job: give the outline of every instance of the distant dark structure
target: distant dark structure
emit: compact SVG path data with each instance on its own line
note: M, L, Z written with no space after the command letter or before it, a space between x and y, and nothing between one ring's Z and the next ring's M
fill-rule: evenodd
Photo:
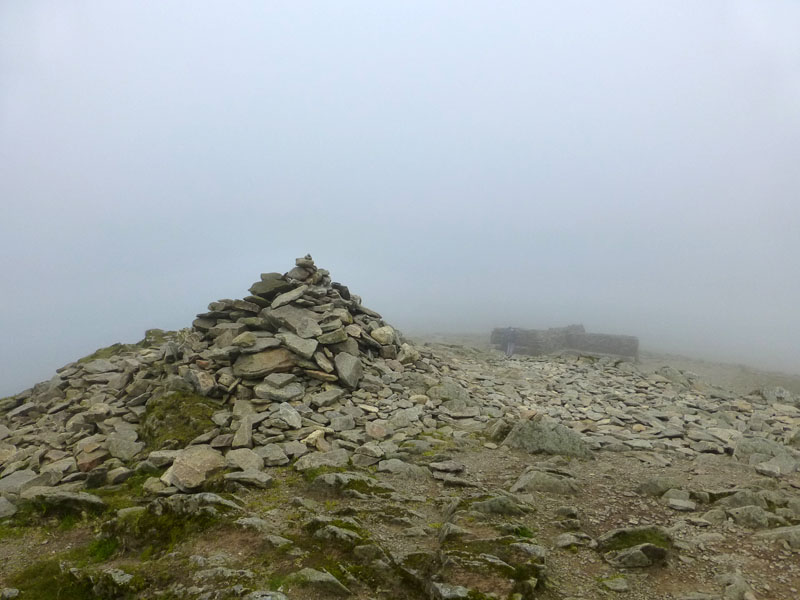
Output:
M517 328L502 328L494 329L491 335L491 344L509 355L514 353L535 356L569 350L586 353L614 355L638 360L639 341L637 337L621 335L587 333L582 325L572 325L565 327L542 330L532 330Z

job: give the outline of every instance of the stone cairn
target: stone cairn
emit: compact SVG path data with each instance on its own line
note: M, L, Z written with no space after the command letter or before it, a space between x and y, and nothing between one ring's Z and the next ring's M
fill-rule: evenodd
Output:
M225 477L238 484L262 487L270 483L263 467L285 465L295 459L297 471L320 466L367 465L377 463L386 452L377 444L404 426L410 436L422 431L422 407L408 400L405 386L392 385L404 371L436 371L436 367L354 294L305 256L287 274L264 273L245 299L215 301L195 319L191 329L173 333L151 330L141 344L122 347L110 357L72 363L60 369L55 377L17 395L0 401L0 518L13 514L18 499L78 502L76 494L82 488L121 482L139 470L165 473L146 482L149 491L160 495L197 490L216 472L229 470ZM174 393L195 394L212 400L216 406L209 429L182 448L168 442L155 450L140 439L150 407Z

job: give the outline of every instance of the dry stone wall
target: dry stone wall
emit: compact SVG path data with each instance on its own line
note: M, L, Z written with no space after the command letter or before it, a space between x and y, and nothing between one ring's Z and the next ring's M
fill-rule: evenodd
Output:
M582 325L571 325L566 327L543 330L532 330L516 328L494 329L491 335L491 343L497 348L512 353L535 356L568 350L596 354L610 354L638 359L638 338L633 336L587 333Z

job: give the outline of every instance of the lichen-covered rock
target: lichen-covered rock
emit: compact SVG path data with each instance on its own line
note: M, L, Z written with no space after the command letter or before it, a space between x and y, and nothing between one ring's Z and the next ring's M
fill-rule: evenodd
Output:
M591 457L591 452L588 446L577 432L551 419L541 417L519 423L513 427L503 443L509 447L522 449L532 453L539 453L572 456L586 458Z
M286 579L286 583L291 586L306 587L317 590L320 592L344 597L351 595L351 591L340 582L334 576L327 572L306 567L290 575Z

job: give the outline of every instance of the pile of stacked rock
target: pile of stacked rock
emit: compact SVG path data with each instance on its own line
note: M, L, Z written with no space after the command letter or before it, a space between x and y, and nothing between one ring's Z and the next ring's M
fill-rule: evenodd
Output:
M428 414L448 398L442 393L430 403L427 396L414 393L400 378L408 378L420 393L439 383L436 367L375 312L361 305L361 300L305 256L287 274L264 273L245 299L215 301L194 322L191 330L167 333L154 329L137 345L116 345L61 368L53 378L19 394L0 400L0 518L14 514L18 501L57 502L98 502L79 490L122 482L136 472L154 473L145 486L150 493L162 495L199 489L216 472L227 471L225 478L236 484L263 486L270 482L264 468L294 462L298 471L323 465L375 464L392 453L396 442L438 425ZM192 406L181 400L188 394L206 412L197 437L181 440L151 435L166 420L193 421Z
M266 273L250 289L251 295L242 300L220 300L209 305L209 311L198 315L192 326L211 346L196 363L203 371L216 373L213 379L207 376L197 385L203 394L212 394L220 386L243 400L290 401L304 396L306 385L303 379L327 383L337 383L351 389L356 388L363 375L362 358L369 360L380 357L389 361L409 362L419 357L409 345L404 345L399 334L382 320L379 314L363 306L359 297L350 293L347 287L331 281L328 271L316 268L311 256L296 259L296 267L286 274Z

